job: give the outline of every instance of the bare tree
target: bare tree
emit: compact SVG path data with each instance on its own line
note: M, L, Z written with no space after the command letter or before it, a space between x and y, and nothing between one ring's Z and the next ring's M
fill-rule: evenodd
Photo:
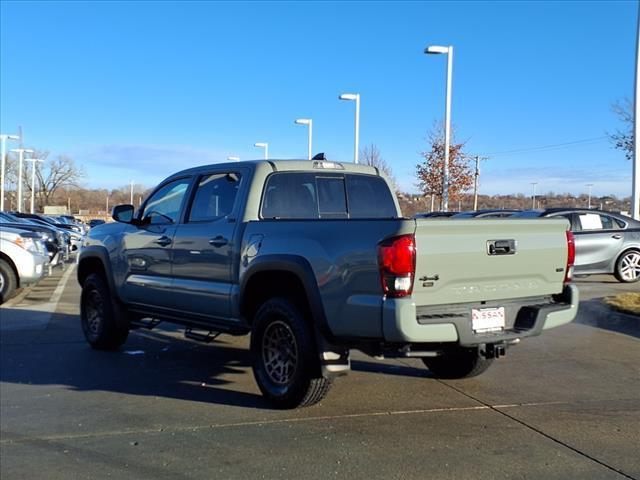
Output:
M434 195L438 197L442 208L444 154L444 140L441 127L435 127L428 135L428 140L430 144L430 150L421 153L425 160L416 166L416 172L418 179L417 185L424 195ZM466 192L472 188L474 176L470 164L472 156L464 152L465 142L457 143L454 139L449 146L449 199L456 202Z
M82 167L78 167L73 159L62 154L54 159L48 159L49 152L40 152L37 156L45 161L43 165L36 169L36 194L40 208L49 204L58 189L72 187L79 188L78 181L86 175ZM30 192L30 183L27 186Z
M369 146L365 146L359 153L359 157L363 164L372 166L383 172L388 178L394 191L397 191L397 182L390 166L382 157L379 149L375 144L371 143Z
M623 150L625 157L629 160L633 160L633 145L634 141L633 136L633 124L634 120L633 109L633 102L628 98L624 98L623 100L613 103L611 108L613 112L624 124L624 129L619 129L614 133L607 133L608 136L616 149Z

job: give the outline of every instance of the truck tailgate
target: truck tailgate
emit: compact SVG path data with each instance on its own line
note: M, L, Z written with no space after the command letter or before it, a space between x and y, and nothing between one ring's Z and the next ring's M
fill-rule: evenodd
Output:
M424 306L513 299L551 295L562 292L567 256L566 230L570 227L566 219L447 219L440 220L417 219L415 232L416 246L416 265L413 298L417 306Z

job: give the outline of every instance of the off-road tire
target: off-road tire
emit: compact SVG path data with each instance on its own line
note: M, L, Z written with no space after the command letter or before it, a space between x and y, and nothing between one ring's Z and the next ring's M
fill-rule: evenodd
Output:
M478 348L460 348L454 350L448 351L437 357L428 357L423 358L423 362L426 366L436 378L447 379L458 379L474 377L486 371L493 362L493 359L488 359L480 355Z
M623 262L630 262L636 259L640 256L640 252L636 250L630 250L625 252L620 256L616 262L614 273L615 276L618 281L624 283L632 283L640 281L640 274L636 273L630 272L630 277L625 278L623 268L633 268L633 266L627 265Z
M126 310L113 298L103 277L97 274L91 274L84 280L81 296L81 324L86 340L94 349L103 350L117 350L128 338L129 329L119 325L118 320L122 321L122 317L126 315Z
M271 298L260 307L254 317L251 336L251 351L253 359L253 370L256 381L263 395L278 408L289 409L310 406L322 400L330 389L332 380L322 377L316 346L311 327L297 306L286 298Z
M0 258L0 304L10 299L14 292L17 287L18 282L14 271L10 265L4 260Z

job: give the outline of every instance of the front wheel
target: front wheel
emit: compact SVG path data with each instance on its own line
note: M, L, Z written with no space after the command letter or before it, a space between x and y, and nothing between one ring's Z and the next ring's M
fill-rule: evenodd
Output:
M253 358L253 370L256 381L263 395L279 408L295 408L309 406L321 401L326 395L331 385L331 380L322 377L312 330L300 311L290 300L282 298L271 298L259 308L254 318L251 336L251 350Z
M457 379L474 377L486 371L492 363L494 359L488 359L481 355L478 348L460 348L445 352L439 356L435 357L426 357L422 359L424 364L433 374L436 378L449 379Z
M628 251L620 256L616 263L614 276L621 282L626 283L632 283L640 280L640 252L636 251Z
M111 295L109 290L103 278L96 274L91 274L84 280L81 296L81 324L86 340L93 348L103 350L116 350L125 342L128 336L129 329L120 326L118 317L127 314L124 310Z
M13 270L9 264L4 260L0 258L0 304L8 300L13 294L16 288L17 284L17 279L15 274Z

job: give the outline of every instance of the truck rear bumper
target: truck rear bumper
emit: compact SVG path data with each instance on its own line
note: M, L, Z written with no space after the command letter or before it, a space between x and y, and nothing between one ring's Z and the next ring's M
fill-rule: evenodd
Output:
M405 343L428 343L457 342L462 345L476 345L503 342L538 335L544 330L570 323L576 316L579 300L579 291L575 285L568 284L561 294L543 303L520 301L516 303L510 302L508 309L513 317L502 332L476 333L472 330L471 319L471 305L451 306L436 309L435 313L425 314L425 308L417 309L414 301L409 298L392 299L388 298L383 301L383 333L385 341Z

